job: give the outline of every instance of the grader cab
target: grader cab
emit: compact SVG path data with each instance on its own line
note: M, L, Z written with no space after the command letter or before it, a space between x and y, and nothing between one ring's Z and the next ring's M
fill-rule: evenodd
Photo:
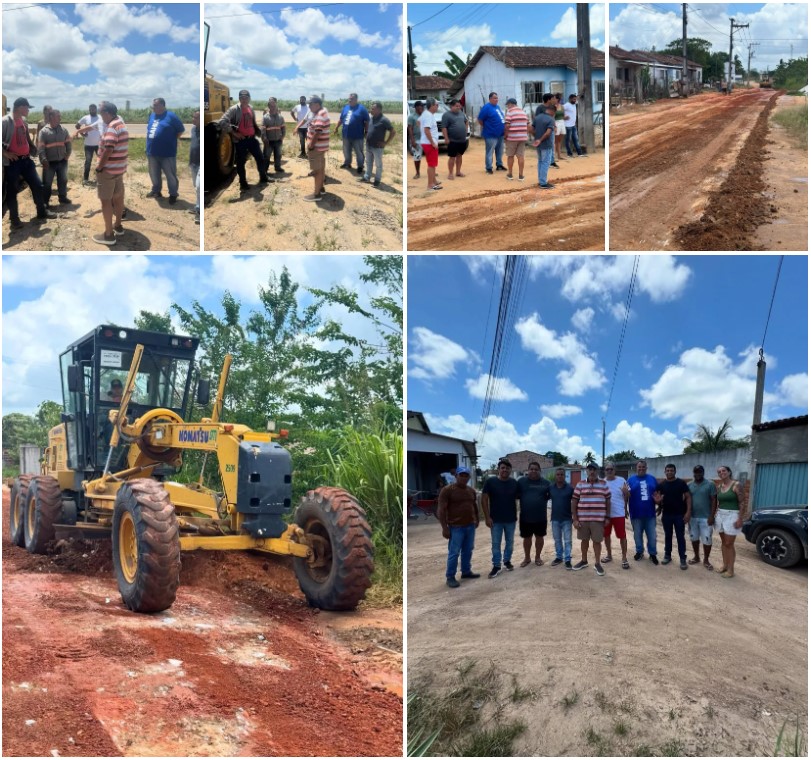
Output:
M290 453L278 442L283 433L256 432L243 425L220 421L231 358L226 356L210 418L185 423L193 408L192 391L196 385L196 404L209 404L209 381L197 377L194 360L199 341L195 338L101 325L67 348L60 359L64 403L61 424L51 430L40 474L24 473L13 481L10 525L11 541L33 553L47 553L57 535L75 534L84 538L111 537L114 570L123 601L132 611L157 612L172 606L179 582L181 550L252 550L293 556L296 575L310 605L333 610L353 609L364 596L373 569L371 533L363 510L352 496L339 488L320 487L308 492L297 507L291 524L284 519L292 510L292 469ZM205 463L211 456L217 460L218 487L204 486ZM190 451L203 452L199 473L184 468L183 454Z

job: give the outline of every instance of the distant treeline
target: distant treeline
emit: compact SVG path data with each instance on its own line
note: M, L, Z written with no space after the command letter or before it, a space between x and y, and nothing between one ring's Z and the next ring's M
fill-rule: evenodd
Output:
M124 110L119 107L119 113L125 122L140 123L147 123L152 108L145 108ZM74 125L80 118L88 113L88 109L59 109L61 113L61 122L66 125ZM190 123L194 112L198 108L191 106L173 107L167 103L168 109L174 113L185 123ZM28 123L34 123L42 119L42 111L30 111L28 118ZM54 107L59 108L58 102L53 102Z
M402 101L381 101L384 113L402 113L404 108ZM330 112L334 112L339 113L348 100L343 99L341 100L324 100L324 107ZM293 107L299 104L299 99L291 100L277 99L280 111L288 114ZM255 110L263 111L266 107L267 103L267 99L263 100L254 98L252 100L252 105ZM368 110L375 99L366 99L360 98L360 101ZM232 92L231 94L236 103L236 93Z

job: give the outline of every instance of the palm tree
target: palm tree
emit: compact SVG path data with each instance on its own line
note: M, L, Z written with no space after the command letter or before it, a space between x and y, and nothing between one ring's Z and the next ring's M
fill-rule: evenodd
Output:
M586 465L596 463L596 458L593 452L589 451L586 455L584 459L584 462Z
M462 72L471 58L470 53L465 61L452 51L448 51L449 58L444 61L447 70L440 71L436 69L433 73L434 76L440 76L448 79L452 81L456 79Z
M682 453L712 453L735 448L743 448L749 445L747 439L734 439L728 436L732 426L730 419L726 419L724 423L715 431L709 426L702 424L698 425L693 439L685 438L686 445Z

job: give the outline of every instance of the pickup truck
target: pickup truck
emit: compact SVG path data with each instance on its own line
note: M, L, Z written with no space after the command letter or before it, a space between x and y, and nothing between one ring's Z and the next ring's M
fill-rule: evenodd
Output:
M757 509L752 514L743 524L742 528L745 538L755 545L762 559L769 564L781 568L792 567L808 557L807 531L808 521L808 506L798 506L781 506Z

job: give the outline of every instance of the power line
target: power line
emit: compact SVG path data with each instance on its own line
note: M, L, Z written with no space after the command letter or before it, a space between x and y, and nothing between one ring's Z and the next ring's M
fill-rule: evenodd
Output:
M436 17L449 8L454 4L450 3L434 14L423 20L419 22L410 25L412 29Z
M611 403L614 389L618 373L624 341L631 309L631 305L634 292L640 257L635 255L627 296L625 303L625 312L619 340L614 369L605 414L607 416Z
M762 357L765 345L766 334L768 329L772 309L774 302L784 256L781 255L779 261L772 294L771 300L762 338L760 352Z

